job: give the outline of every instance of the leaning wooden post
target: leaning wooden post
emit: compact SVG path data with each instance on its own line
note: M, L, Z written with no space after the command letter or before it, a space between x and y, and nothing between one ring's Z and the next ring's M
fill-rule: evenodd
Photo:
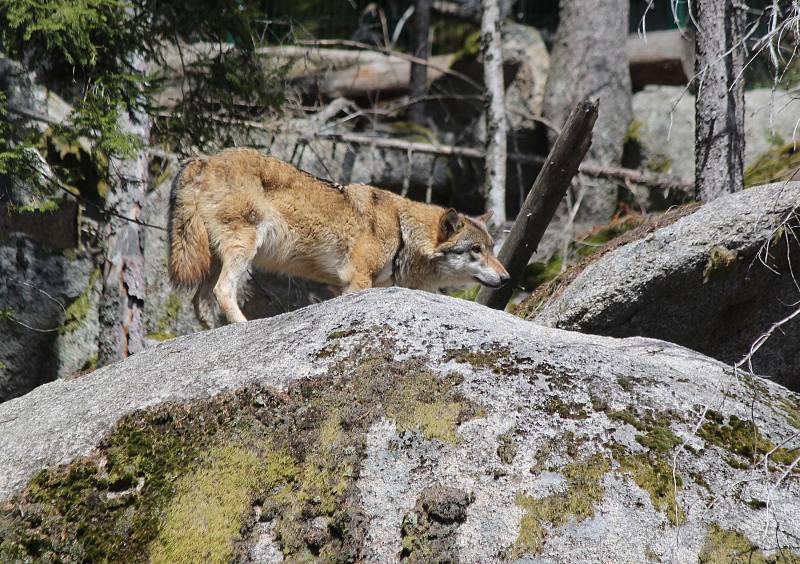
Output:
M570 115L526 198L509 235L498 254L499 259L509 272L511 279L507 285L498 289L481 288L475 301L496 309L504 309L530 258L536 250L545 231L591 144L593 126L597 117L598 104L585 100L578 103Z

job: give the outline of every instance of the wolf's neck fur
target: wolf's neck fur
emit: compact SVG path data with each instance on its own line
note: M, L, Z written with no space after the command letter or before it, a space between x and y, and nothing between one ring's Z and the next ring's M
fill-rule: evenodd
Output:
M400 212L400 236L401 240L394 261L393 269L394 285L415 289L421 289L433 291L437 290L440 277L436 267L435 255L436 233L430 230L430 222L425 222L417 215L432 213L438 215L442 212L433 206L425 206L430 209L408 209Z

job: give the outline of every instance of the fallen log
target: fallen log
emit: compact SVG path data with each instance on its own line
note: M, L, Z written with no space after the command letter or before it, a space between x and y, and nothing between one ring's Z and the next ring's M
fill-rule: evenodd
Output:
M504 309L530 258L536 250L545 231L568 188L591 144L593 126L597 118L598 104L584 99L576 105L563 128L528 194L507 238L498 254L498 258L509 272L511 279L507 285L497 289L481 288L476 299L478 303L497 309Z
M410 93L409 82L411 62L397 57L383 56L383 58L354 64L346 68L334 70L323 69L292 78L292 83L311 95L320 94L331 97L363 98L375 92L380 92L384 95L396 96ZM431 66L426 75L426 84L428 85L445 74L441 69L449 67L454 57L450 55L442 55L429 58Z

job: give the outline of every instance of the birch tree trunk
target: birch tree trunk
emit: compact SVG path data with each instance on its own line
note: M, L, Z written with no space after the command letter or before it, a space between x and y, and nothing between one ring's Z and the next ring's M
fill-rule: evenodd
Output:
M625 134L632 119L631 86L627 52L628 25L630 4L628 0L561 1L559 25L551 55L550 70L546 85L543 114L560 128L576 104L584 98L599 99L599 110L593 143L586 158L589 164L603 166L619 166L621 159ZM617 182L597 180L585 193L576 220L580 223L606 223L617 209Z
M103 365L118 361L143 349L145 332L143 316L145 294L144 259L144 227L112 214L105 228L106 253L103 271L103 287L99 307L100 333L98 339L98 362ZM112 183L107 200L107 208L120 216L140 220L145 201L148 178L148 160L145 151L140 151L129 159L112 158L110 162ZM135 112L133 116L123 111L119 123L121 131L138 136L146 145L149 137L150 119L145 112ZM135 70L145 71L143 59L133 60Z
M695 20L698 28L695 33L696 67L698 86L695 109L696 113L695 146L695 177L700 199L706 203L723 194L743 189L743 158L745 146L744 127L744 81L741 75L744 64L743 30L745 25L744 12L739 2L732 0L699 0L695 7Z
M427 60L429 49L428 41L430 28L430 15L432 0L416 0L415 5L413 42L414 46L414 56ZM412 100L418 100L425 96L427 89L427 65L412 62L410 72L410 92ZM416 123L423 124L425 117L425 103L419 100L409 108L409 116Z
M498 0L482 0L481 37L481 44L487 100L486 125L485 170L486 211L493 211L494 221L502 225L506 219L506 194L507 124L505 112L505 97L501 40L501 21Z

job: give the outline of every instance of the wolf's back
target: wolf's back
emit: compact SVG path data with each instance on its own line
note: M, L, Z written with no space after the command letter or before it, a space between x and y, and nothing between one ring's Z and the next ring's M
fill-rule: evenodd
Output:
M207 229L198 210L198 193L202 188L202 173L208 163L204 157L197 157L185 161L173 181L171 188L168 222L169 246L169 276L174 285L182 287L193 287L198 285L208 276L211 266L211 252Z

